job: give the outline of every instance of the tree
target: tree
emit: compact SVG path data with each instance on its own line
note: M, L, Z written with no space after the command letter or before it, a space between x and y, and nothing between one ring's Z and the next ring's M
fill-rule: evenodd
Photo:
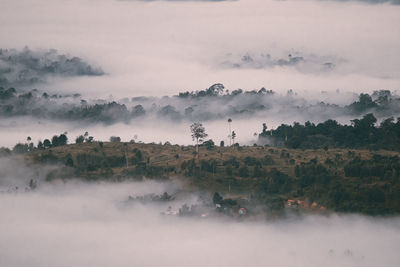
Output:
M38 143L37 148L41 150L42 149L44 148L42 141L39 140Z
M215 145L214 141L211 139L210 139L206 141L202 144L206 147L207 150L211 150L214 149Z
M111 141L109 142L121 142L121 138L117 136L111 136L109 140Z
M59 146L66 145L68 141L68 139L65 133L63 134L61 134L58 138L58 144Z
M231 125L232 119L230 118L228 118L229 132L228 139L229 137L230 145L232 145L231 140Z
M13 148L13 152L16 154L22 154L27 152L28 150L28 146L27 144L17 143Z
M263 128L262 132L265 136L267 134L266 131L267 131L267 127L266 123L263 123Z
M93 140L94 139L93 136L89 136L88 132L85 132L84 137L84 141L88 143L91 143Z
M233 143L234 145L235 143L236 134L233 130L231 136Z
M215 192L213 196L213 201L214 205L218 204L222 204L223 202L223 197L221 196L220 195L218 192Z
M58 140L59 142L58 137L59 136L55 135L53 136L51 142L53 147L54 146L55 147L59 145L59 144Z
M69 152L66 157L66 160L65 165L69 167L73 167L74 165L73 158L72 160L72 156Z
M45 139L43 142L43 147L46 148L50 148L51 147L51 143L49 139Z
M34 145L30 136L28 136L26 140L27 140L28 146L28 151L33 151L34 149Z
M56 147L57 146L62 146L67 144L68 139L66 135L67 134L61 134L58 136L56 135L52 137L52 146Z
M77 137L75 141L76 141L77 144L83 143L85 139L86 138L82 135L81 135Z
M200 123L193 123L190 127L190 128L192 135L192 140L196 140L196 149L197 155L199 152L199 140L201 143L203 139L209 135L205 133L205 127Z

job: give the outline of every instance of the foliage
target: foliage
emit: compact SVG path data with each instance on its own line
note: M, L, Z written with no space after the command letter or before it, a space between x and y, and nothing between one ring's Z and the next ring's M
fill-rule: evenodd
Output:
M200 142L198 141L202 142L203 139L209 135L205 133L205 127L200 123L193 123L190 127L190 128L192 135L192 140L196 140L196 143Z
M121 142L121 138L117 136L111 136L109 140L111 142Z
M379 126L374 126L377 120L373 114L370 113L365 115L360 119L355 119L351 121L353 125L342 125L333 120L328 120L322 123L316 125L307 121L304 125L297 123L290 125L282 124L274 130L266 131L263 128L263 132L259 134L259 139L268 138L273 144L278 145L283 143L287 148L316 149L320 148L327 149L328 147L347 148L355 148L396 150L400 151L400 116L395 123L393 118L389 118L383 121Z
M204 142L203 143L202 145L206 147L207 150L211 150L215 148L215 144L213 140L211 139L208 140Z

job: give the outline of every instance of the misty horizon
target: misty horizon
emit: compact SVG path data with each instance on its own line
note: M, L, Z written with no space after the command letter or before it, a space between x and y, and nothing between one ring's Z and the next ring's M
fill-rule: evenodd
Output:
M392 266L399 265L400 226L399 207L400 134L400 0L179 0L2 0L0 4L0 223L0 266L14 267L57 266Z

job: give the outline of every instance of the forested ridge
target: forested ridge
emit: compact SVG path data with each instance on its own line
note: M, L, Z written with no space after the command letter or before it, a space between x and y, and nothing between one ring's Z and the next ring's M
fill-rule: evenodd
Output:
M334 120L328 120L322 123L315 124L307 121L305 124L295 123L292 125L283 124L275 129L267 130L266 124L263 125L263 129L259 136L259 141L275 145L279 145L295 149L299 148L303 149L330 148L358 148L375 150L382 149L400 151L400 117L395 120L392 116L384 120L377 126L377 120L373 114L370 113L365 115L360 119L352 119L350 125L343 125Z
M270 117L280 118L295 116L301 119L305 118L311 121L319 122L344 117L348 118L361 117L371 113L380 120L400 116L400 97L388 90L374 91L371 95L362 93L351 97L357 99L348 105L321 102L313 102L299 96L294 91L289 91L285 94L279 94L273 91L262 88L258 90L245 91L240 89L230 91L221 84L215 84L204 90L182 92L177 95L160 97L133 97L116 100L94 99L88 99L79 94L50 93L36 89L29 90L5 86L0 83L0 118L11 118L25 116L29 116L39 119L49 119L61 121L73 121L77 122L111 124L120 122L129 123L136 120L157 119L165 120L169 122L226 120L224 118L244 119Z
M114 142L87 142L70 145L63 145L39 149L23 154L26 161L33 166L57 166L46 175L46 180L78 178L91 181L104 180L116 181L149 179L164 180L179 180L193 190L202 190L213 193L241 195L249 200L249 205L261 207L267 212L281 213L288 210L295 211L326 212L324 210L342 212L356 212L374 215L396 214L400 212L400 156L398 152L343 149L327 149L307 150L280 148L265 146L235 146L229 147L201 146L197 156L194 146L125 143L116 141ZM289 205L290 201L298 201L301 205Z

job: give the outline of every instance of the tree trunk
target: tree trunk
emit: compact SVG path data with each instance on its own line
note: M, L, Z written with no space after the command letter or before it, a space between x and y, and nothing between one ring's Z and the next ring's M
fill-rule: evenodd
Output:
M230 146L232 145L231 134L231 125L229 122L229 136L228 134Z
M198 138L196 140L196 147L197 157L199 160L199 151Z

